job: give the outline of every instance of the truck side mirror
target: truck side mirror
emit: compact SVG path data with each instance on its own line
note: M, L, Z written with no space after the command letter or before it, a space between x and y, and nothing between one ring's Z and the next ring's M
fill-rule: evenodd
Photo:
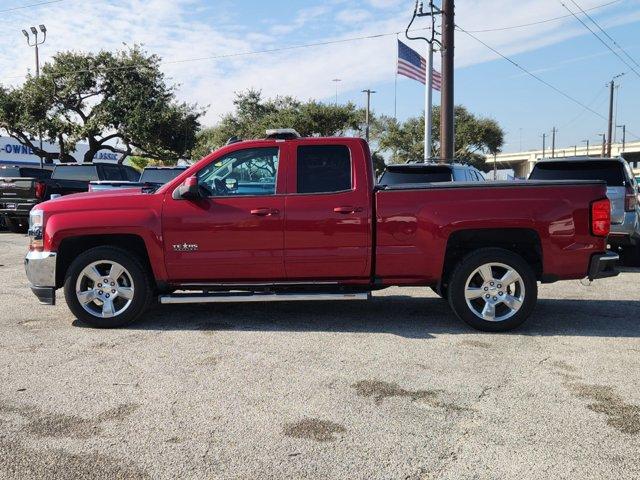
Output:
M190 176L177 188L173 191L172 198L176 200L183 199L188 199L193 200L197 199L202 198L202 196L198 182L197 176Z

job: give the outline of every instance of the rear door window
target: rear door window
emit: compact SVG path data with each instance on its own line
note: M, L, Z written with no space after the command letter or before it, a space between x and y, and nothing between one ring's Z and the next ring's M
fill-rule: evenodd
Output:
M349 149L343 145L320 145L316 146L300 146L297 150L297 193L330 193L352 190L352 177L351 158Z
M625 182L625 177L622 164L616 161L602 161L592 160L590 161L543 162L536 164L529 178L535 180L602 180L612 187L624 186Z
M99 179L96 167L92 165L80 165L76 166L57 166L52 175L52 179L85 181L97 181Z

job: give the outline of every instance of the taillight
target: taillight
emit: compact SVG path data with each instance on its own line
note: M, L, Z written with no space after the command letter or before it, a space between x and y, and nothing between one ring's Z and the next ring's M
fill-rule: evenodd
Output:
M611 213L610 201L607 199L603 199L592 202L591 207L591 229L592 235L605 237L610 233Z
M45 189L45 184L42 182L36 182L35 185L35 194L36 198L40 200L44 197Z
M635 211L636 207L638 203L638 196L635 192L633 187L631 185L627 185L625 192L625 198L624 207L626 212Z

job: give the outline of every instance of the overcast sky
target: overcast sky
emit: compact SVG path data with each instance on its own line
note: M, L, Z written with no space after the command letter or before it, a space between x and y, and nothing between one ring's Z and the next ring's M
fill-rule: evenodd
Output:
M171 82L179 83L179 98L210 107L203 123L213 125L221 115L231 109L234 92L252 87L262 90L265 96L288 94L303 99L334 100L336 78L340 78L338 100L363 104L362 88L374 88L373 109L380 113L394 115L394 88L397 32L405 29L415 2L411 0L238 1L222 0L53 0L3 0L0 6L0 83L18 85L33 66L33 51L27 47L20 29L42 23L48 27L48 38L40 53L44 63L57 51L114 49L138 42L164 59L163 68ZM474 33L483 41L507 55L548 82L605 116L607 112L606 84L614 74L627 72L620 82L616 123L628 125L628 141L640 134L640 77L608 50L556 0L460 0L456 2L456 23L469 31L503 28L564 16L568 17L524 28ZM496 118L507 132L506 152L540 147L542 133L558 126L558 145L569 146L588 138L597 143L596 134L605 130L606 121L531 78L464 33L456 33L456 102L466 105L472 112ZM640 64L640 0L574 0L585 9L610 4L588 12ZM419 114L424 107L424 91L420 83L400 77L397 87L397 114L400 119ZM227 55L377 34L388 34L382 37L261 54L215 58ZM405 42L422 53L424 42ZM572 0L565 0L568 7L578 10ZM640 73L640 68L628 61Z

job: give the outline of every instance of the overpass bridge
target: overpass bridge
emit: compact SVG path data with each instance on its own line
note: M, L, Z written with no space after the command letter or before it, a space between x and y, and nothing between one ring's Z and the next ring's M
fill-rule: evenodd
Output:
M486 156L485 161L487 167L494 168L494 161L496 170L508 169L512 169L517 177L526 179L531 172L535 163L543 157L543 150L532 150L528 151L511 153L502 153L495 156L495 162L493 156ZM622 143L613 143L611 149L612 157L616 157L621 156L628 160L637 176L640 175L640 141L636 142L628 142L623 145ZM601 157L602 148L601 145L590 145L588 151L586 146L575 146L555 149L555 158L569 157L574 156L589 156L595 158ZM545 150L544 158L551 158L551 148Z

